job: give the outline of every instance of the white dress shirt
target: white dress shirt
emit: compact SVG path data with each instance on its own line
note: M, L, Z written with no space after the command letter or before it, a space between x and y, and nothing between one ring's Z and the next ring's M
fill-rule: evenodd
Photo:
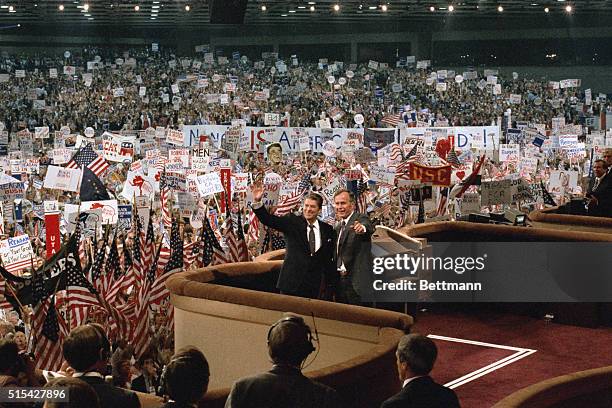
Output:
M319 250L321 247L321 233L320 229L319 222L318 220L315 220L313 224L311 224L315 227L313 228L315 236L315 252ZM307 221L306 238L308 243L309 238L310 228L311 223L310 225Z

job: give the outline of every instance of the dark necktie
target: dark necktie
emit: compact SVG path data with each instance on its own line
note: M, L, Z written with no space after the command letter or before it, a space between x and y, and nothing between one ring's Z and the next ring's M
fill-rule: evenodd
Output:
M341 222L341 226L338 235L337 256L337 269L340 269L343 261L342 260L340 246L341 248L341 242L342 236L346 223L344 220Z
M313 255L316 251L316 241L314 229L314 225L310 224L309 225L310 230L308 235L308 239L311 255Z

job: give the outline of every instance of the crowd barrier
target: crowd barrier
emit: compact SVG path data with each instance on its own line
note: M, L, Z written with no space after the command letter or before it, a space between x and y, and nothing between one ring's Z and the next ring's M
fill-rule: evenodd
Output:
M587 216L564 214L558 213L558 206L551 208L533 211L528 215L532 225L537 228L545 228L562 230L567 231L576 231L602 233L612 234L612 218Z
M175 345L177 349L187 345L194 345L200 348L208 358L211 368L211 383L204 401L206 407L222 407L233 382L239 378L266 371L271 367L267 351L266 339L269 327L286 312L300 314L314 331L315 326L319 339L316 357L304 371L306 375L336 389L348 406L369 408L377 405L400 389L396 371L395 350L399 338L410 330L413 320L411 316L400 313L289 296L272 292L273 284L282 264L281 260L259 261L219 265L173 275L166 281L175 310ZM272 259L282 257L283 250L265 256ZM262 292L258 288L269 289Z
M508 396L496 404L493 408L568 408L573 407L608 408L612 406L612 366L608 366L569 374L542 381L522 389Z
M423 238L430 242L612 242L612 234L540 228L533 228L488 224L483 224L463 222L435 222L415 225L399 229L400 232L414 238ZM546 315L554 316L554 321L558 323L591 327L606 326L612 326L612 304L608 303L517 303L479 304L478 308L494 308L502 311L529 315L540 318Z

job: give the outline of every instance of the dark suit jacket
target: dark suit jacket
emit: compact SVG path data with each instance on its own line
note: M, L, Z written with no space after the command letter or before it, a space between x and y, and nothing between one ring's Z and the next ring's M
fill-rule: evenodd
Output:
M131 390L136 391L144 393L149 393L149 390L146 388L146 384L145 380L144 375L141 374L141 375L135 378L131 383ZM153 385L157 391L159 386L159 382L157 378L153 378L152 381Z
M383 402L380 408L451 408L460 407L459 402L455 392L448 388L434 382L431 377L427 376L414 379L411 381L397 394Z
M597 198L598 204L590 208L589 206L588 215L595 216L612 217L612 173L608 172L608 174L604 175L597 188L590 192L590 196L591 195Z
M307 235L307 222L304 217L291 214L280 217L270 215L264 206L253 210L261 222L265 225L283 232L286 244L286 252L280 275L277 284L277 288L287 293L310 297L313 293L317 294L321 283L321 279L324 275L328 281L335 277L335 264L333 260L335 245L335 234L331 226L319 220L319 225L321 237L321 248L311 257Z
M307 378L297 368L274 366L269 372L241 379L234 384L224 408L337 408L342 406L335 390Z
M140 408L140 402L137 395L134 392L111 385L113 384L106 383L103 379L98 377L80 376L78 378L88 383L94 390L98 396L101 407L124 408Z
M349 218L342 234L339 239L339 254L351 279L354 290L361 296L360 286L372 273L373 258L371 247L371 237L374 231L374 228L368 216L355 212ZM363 234L357 234L351 227L356 220L366 227L366 232ZM341 230L340 222L336 227L336 234Z

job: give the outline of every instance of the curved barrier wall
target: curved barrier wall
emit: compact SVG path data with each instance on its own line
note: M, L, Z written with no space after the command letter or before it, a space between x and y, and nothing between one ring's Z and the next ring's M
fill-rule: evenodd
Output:
M430 241L447 242L491 241L498 242L511 242L515 241L524 242L534 241L545 242L579 241L596 242L608 242L612 241L611 235L601 233L577 231L573 230L569 231L553 229L520 227L490 224L484 224L453 221L455 222L436 222L421 224L402 228L398 231L412 237L425 238Z
M193 344L203 350L211 366L210 390L205 397L206 407L222 407L233 382L239 378L268 370L271 366L268 358L266 340L269 327L287 312L301 315L314 332L315 325L319 337L318 354L309 356L304 374L337 389L349 407L374 407L399 390L395 359L395 348L400 337L410 329L414 319L406 314L251 290L251 286L260 281L272 281L282 266L282 261L262 261L220 265L172 275L167 282L175 312L175 348ZM233 287L237 283L243 287Z
M529 218L533 226L537 228L548 228L569 231L591 232L612 234L612 218L573 215L557 213L557 207L546 209L533 211L529 214Z
M549 379L522 389L508 396L496 404L493 408L567 408L574 407L607 408L612 407L612 366L600 368L573 373Z

